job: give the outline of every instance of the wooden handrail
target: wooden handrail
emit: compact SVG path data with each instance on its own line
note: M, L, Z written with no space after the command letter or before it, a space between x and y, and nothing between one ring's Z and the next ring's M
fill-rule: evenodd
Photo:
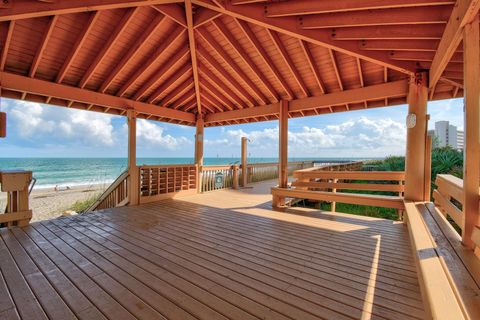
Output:
M129 194L128 181L129 175L128 170L124 170L115 180L102 194L95 203L90 206L85 212L95 211L99 209L105 209L114 207L127 205L129 200Z
M405 180L405 173L398 171L326 171L312 170L314 171L301 172L297 171L293 174L295 178L322 179L333 179L356 180L393 181Z

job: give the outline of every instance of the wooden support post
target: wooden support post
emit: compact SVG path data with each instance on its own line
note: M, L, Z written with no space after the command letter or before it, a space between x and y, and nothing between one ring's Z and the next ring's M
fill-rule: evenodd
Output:
M7 124L7 116L5 112L0 112L0 138L5 138L7 133L7 128L6 130Z
M407 127L407 137L405 167L405 191L404 196L406 200L417 201L423 201L425 193L424 191L425 181L425 153L427 129L427 100L428 96L427 83L427 78L426 73L418 73L410 79L409 88L408 99L409 109L408 107Z
M280 101L279 126L279 177L278 186L281 188L287 188L288 184L288 113L289 103L285 100Z
M232 170L233 168L233 173L232 180L233 178L232 188L236 190L239 186L239 178L238 173L239 169L238 165L233 165Z
M334 200L331 204L331 212L335 212L336 210L336 203ZM333 188L332 191L332 193L336 193L337 189L335 188ZM333 179L333 183L338 183L338 179Z
M463 43L464 67L464 99L465 139L464 162L464 173L463 177L464 191L463 207L464 219L464 228L462 236L462 241L464 245L473 249L472 233L476 226L480 225L479 202L479 188L480 172L479 163L480 159L479 136L480 132L479 128L480 86L480 66L479 57L480 51L479 38L479 19L477 14L474 19L464 27Z
M138 205L139 203L140 186L139 185L139 173L138 168L136 162L136 111L129 109L127 112L128 136L128 169L130 185L129 186L129 205Z
M197 117L196 127L195 144L195 164L197 164L197 192L201 193L202 187L202 178L204 151L204 123L203 114L198 114Z
M242 173L241 186L244 187L247 185L248 174L247 163L247 143L248 139L246 137L242 137L241 144L241 161Z

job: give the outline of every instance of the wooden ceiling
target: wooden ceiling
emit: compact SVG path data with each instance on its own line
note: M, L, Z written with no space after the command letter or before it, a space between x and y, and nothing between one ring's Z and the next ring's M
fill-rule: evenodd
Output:
M7 97L113 114L125 114L128 108L137 109L139 117L194 126L198 112L204 114L206 127L278 119L278 101L283 99L290 100L290 117L297 117L402 104L406 102L407 80L418 71L430 72L430 99L446 99L463 96L463 63L460 27L469 10L479 10L467 0L467 9L451 1L415 0L346 0L324 1L298 0L278 1L238 0L135 1L117 0L72 0L66 1L8 0L0 4L0 40L1 46L0 75L1 95ZM450 29L460 32L448 39Z

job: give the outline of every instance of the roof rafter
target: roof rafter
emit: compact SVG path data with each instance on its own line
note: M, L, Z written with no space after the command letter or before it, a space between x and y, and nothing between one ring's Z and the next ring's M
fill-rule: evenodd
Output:
M318 31L329 32L332 40L343 40L334 42L340 45L344 45L350 43L344 40L357 40L361 41L366 40L373 40L377 39L384 40L400 39L409 40L415 39L426 40L437 40L441 38L443 30L443 25L418 25L413 28L406 28L402 26L391 25L383 26L347 27L328 30L309 30L312 31ZM395 69L390 66L385 65L390 68Z
M419 40L395 39L393 40L362 40L360 46L361 50L368 50L399 51L435 51L438 46L439 42L438 40Z
M128 50L106 78L100 87L99 92L105 92L114 80L122 71L133 57L140 51L143 45L152 37L162 24L166 16L158 14L153 21L150 22L146 30L142 32L133 45L129 46Z
M22 1L11 1L11 7L0 9L0 21L4 21L39 17L56 15L69 14L81 12L85 12L105 10L124 8L146 6L150 6L159 4L178 3L183 2L183 0L145 0L141 1L127 0L106 0L102 1L94 0L74 0L49 2L45 2L34 0L24 0Z
M463 27L477 15L480 7L480 0L458 0L453 10L442 37L431 66L429 73L429 87L433 88L440 78L445 68L457 49L463 36Z
M189 89L191 89L192 85L192 81L188 78L185 80L178 86L171 91L162 99L162 103L163 105L167 105L171 104L174 100L178 98L183 94Z
M202 102L202 106L203 104L205 110L208 111L207 114L210 113L215 113L214 109L216 108L214 106L213 108L213 103L207 99L203 96L201 98Z
M192 67L193 71L193 76L194 84L197 100L197 110L200 115L202 111L201 98L201 93L199 79L197 59L197 52L194 30L192 3L191 0L185 0L185 10L187 25L189 43L189 47Z
M335 75L337 79L338 85L339 86L341 91L345 90L344 89L343 84L342 77L338 68L337 57L335 54L336 53L332 50L328 50L329 55L330 53L330 58L332 62L333 68L334 71L335 69Z
M263 104L268 103L268 100L255 83L251 79L243 70L240 66L235 63L228 54L215 40L210 34L210 33L203 30L203 28L197 29L199 33L210 46L220 55L224 62L228 64L248 86L252 91L259 101Z
M192 123L195 121L195 116L192 114L181 112L168 108L162 106L152 105L123 98L113 96L75 87L27 77L4 72L0 72L0 81L2 84L2 88L33 94L40 95L62 99L69 101L77 101L82 103L102 106L124 111L128 109L133 109L142 113L165 117L178 120L183 120Z
M40 45L37 50L30 69L29 73L29 77L34 77L41 60L49 39L55 26L56 21L58 20L58 16L54 16L50 17L45 31L40 42Z
M237 95L235 91L231 90L228 89L225 85L224 81L220 80L213 72L203 65L201 63L199 66L199 70L203 77L208 81L214 86L218 87L229 100L235 105L241 107L239 108L243 108L243 100Z
M214 59L212 55L205 49L200 46L198 51L201 56L212 66L214 70L221 74L221 77L225 79L230 85L232 90L236 92L246 100L248 107L254 106L256 102L255 98L242 86L240 84L230 73L225 71L224 69L216 59Z
M274 88L266 78L264 74L258 71L258 67L256 66L254 62L247 53L241 46L235 38L233 34L229 31L223 22L218 19L218 20L212 22L216 27L218 31L222 34L224 38L234 49L237 54L249 68L254 75L258 78L263 85L270 93L274 100L269 102L278 102L277 93Z
M355 1L347 0L325 1L296 0L294 1L287 1L267 4L266 9L267 16L272 17L278 17L302 15L317 14L344 11L354 11L380 9L391 8L400 8L443 5L453 4L455 0L405 0L401 1L391 0L369 0Z
M85 86L92 76L102 61L112 48L116 41L126 28L129 23L133 18L135 13L138 11L138 7L127 9L127 10L118 24L115 30L103 46L101 50L90 65L80 81L79 86L81 88L85 87Z
M302 28L307 29L346 27L377 25L402 25L406 24L410 25L415 24L445 24L449 18L450 12L450 7L446 6L433 8L427 7L421 7L414 10L410 8L386 9L361 11L355 12L345 12L331 13L316 15L309 15L302 17L300 24Z
M208 81L206 80L202 82L203 87L214 97L219 101L220 101L223 106L230 110L233 110L230 100L219 90Z
M366 51L359 48L357 43L346 42L346 43L335 41L331 38L331 33L327 30L305 30L298 28L298 20L294 17L273 18L267 17L264 13L264 6L261 4L231 5L230 1L226 1L225 9L215 6L204 0L191 0L196 4L254 24L297 38L341 52L378 64L385 66L410 75L414 74L417 68L414 63L408 62L393 61L388 58L388 53L378 51ZM326 3L332 3L332 1L322 1ZM384 0L376 0L381 2Z
M165 63L160 66L153 72L151 77L136 91L132 98L134 100L138 100L150 89L159 81L158 75L163 75L165 74L174 68L176 68L179 64L183 63L189 52L188 48L181 47L172 55L176 59L168 59Z
M199 7L196 11L194 18L194 28L197 28L215 19L222 14L218 12L211 10L207 8Z
M302 91L304 95L308 96L310 95L309 90L300 74L295 66L286 49L284 46L282 41L279 35L274 31L267 29L267 31L275 46L290 72L293 76L298 85Z
M187 64L175 72L160 85L157 89L152 92L146 102L151 104L159 98L163 93L167 91L183 76L187 73L188 73L192 70L192 66L189 64Z
M153 8L160 12L175 22L186 28L187 26L185 13L183 9L180 5L173 3L171 4L166 4L153 6Z
M293 100L289 102L289 112L296 112L319 109L320 108L327 108L331 106L344 105L351 103L357 103L372 100L378 100L390 97L401 97L406 95L408 91L408 79L391 82L354 89L330 93L324 95ZM239 119L274 115L279 113L279 103L277 103L241 110L236 110L210 115L205 118L206 123L232 120Z
M281 74L266 51L263 47L250 27L245 21L241 20L235 19L239 26L242 31L267 66L274 75L276 79L280 84L286 93L287 95L287 99L293 99L295 96L293 92L282 75Z
M159 59L161 55L175 44L184 32L185 31L182 27L178 27L170 32L168 37L163 41L161 41L159 45L152 54L146 61L143 61L132 76L128 78L128 80L120 89L117 93L118 96L122 96L146 71L150 69L153 64Z
M322 78L315 62L314 63L314 58L308 45L308 43L302 40L299 40L300 44L301 47L305 55L307 63L309 66L314 76L315 80L321 91L324 95L326 92L325 85L322 80Z
M77 38L75 43L72 49L69 53L62 66L56 78L55 82L60 83L62 82L69 68L79 52L87 37L94 25L100 14L97 10L89 14L88 20L83 29Z
M196 104L196 98L194 88L193 88L187 92L184 96L175 101L174 100L173 106L174 104L174 109L179 110L177 109L184 110L191 106L193 108Z
M15 21L10 21L8 24L7 34L4 41L2 48L0 64L0 71L4 70L11 41L15 25Z
M220 112L224 112L225 111L224 108L221 107L225 106L223 104L218 98L211 94L212 93L208 90L204 90L202 94L202 99L204 99L211 103L211 106L215 109Z

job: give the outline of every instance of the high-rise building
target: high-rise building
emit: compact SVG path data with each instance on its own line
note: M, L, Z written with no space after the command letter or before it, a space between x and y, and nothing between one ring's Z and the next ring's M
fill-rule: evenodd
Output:
M464 145L464 135L463 131L459 131L456 126L449 124L449 121L439 121L435 123L435 128L434 133L437 138L438 147L450 146L455 149L462 150Z
M464 146L464 131L457 130L457 149L462 150L463 150Z

